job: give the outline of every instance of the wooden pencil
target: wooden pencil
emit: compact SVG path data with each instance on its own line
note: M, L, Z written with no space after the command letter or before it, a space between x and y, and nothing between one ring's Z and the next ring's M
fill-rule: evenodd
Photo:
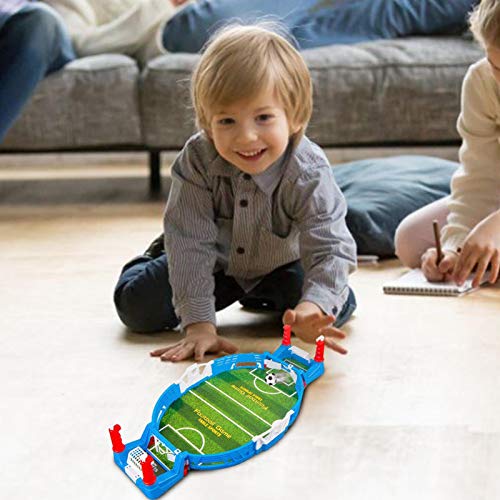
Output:
M440 232L439 226L437 220L433 220L433 228L434 234L437 253L437 265L439 265L443 257L442 249L441 245Z

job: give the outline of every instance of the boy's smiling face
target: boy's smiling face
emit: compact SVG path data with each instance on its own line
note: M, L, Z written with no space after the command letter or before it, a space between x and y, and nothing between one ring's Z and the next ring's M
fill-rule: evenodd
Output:
M262 92L255 98L239 101L232 104L215 109L211 117L209 134L214 143L216 149L223 158L243 172L253 175L262 173L277 160L285 152L291 136L300 129L300 126L292 126L289 122L284 108L274 90L271 88Z

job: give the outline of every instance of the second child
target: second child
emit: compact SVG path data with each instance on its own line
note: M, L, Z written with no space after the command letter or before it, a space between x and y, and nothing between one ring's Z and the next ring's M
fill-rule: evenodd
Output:
M458 122L458 130L463 140L460 150L460 166L452 180L450 197L439 200L417 211L403 220L396 233L396 254L407 267L420 267L429 281L453 280L460 285L474 272L472 285L477 287L490 267L489 283L496 282L500 274L500 135L499 131L500 113L500 2L496 0L482 0L470 15L471 30L484 49L487 56L471 66L468 71L463 82L461 112ZM432 224L434 218L442 227L443 258L439 261L437 251L433 244Z

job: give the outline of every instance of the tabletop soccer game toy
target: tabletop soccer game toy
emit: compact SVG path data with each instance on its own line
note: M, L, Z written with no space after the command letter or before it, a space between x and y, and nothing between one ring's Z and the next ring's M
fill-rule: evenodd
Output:
M291 327L285 324L282 343L273 354L266 352L229 355L203 364L194 364L188 368L178 381L165 390L155 405L151 422L147 424L140 439L124 445L120 435L121 428L117 423L109 432L111 438L115 462L148 498L158 498L184 477L191 470L206 470L224 468L238 464L269 448L278 442L298 416L305 388L324 373L324 337L320 336L316 341L316 351L314 359L302 349L290 345Z

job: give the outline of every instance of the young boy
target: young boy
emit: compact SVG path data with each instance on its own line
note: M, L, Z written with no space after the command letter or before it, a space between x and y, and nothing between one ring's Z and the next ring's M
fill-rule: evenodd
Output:
M307 67L297 50L281 36L261 26L232 26L219 33L205 51L193 75L192 96L200 132L189 139L172 167L172 185L165 212L165 254L153 250L125 266L115 292L115 302L119 316L126 325L136 331L154 331L181 325L186 337L173 345L151 352L163 360L176 361L191 357L201 360L206 352L236 352L236 346L217 335L215 313L240 299L248 305L259 304L283 312L283 319L303 341L312 342L320 333L326 336L326 345L340 353L348 352L333 340L345 338L339 327L350 317L356 306L354 295L348 286L348 274L355 269L356 255L355 243L345 224L346 203L334 180L331 167L320 148L303 136L312 111L312 83Z

